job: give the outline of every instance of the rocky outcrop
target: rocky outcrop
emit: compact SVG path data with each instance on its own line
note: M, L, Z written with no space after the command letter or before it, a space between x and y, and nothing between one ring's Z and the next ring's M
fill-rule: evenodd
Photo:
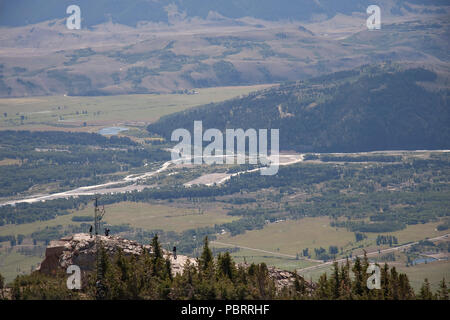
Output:
M78 265L83 272L94 271L96 264L96 256L95 237L91 237L89 234L79 233L50 242L46 250L45 257L39 268L40 272L49 275L55 274L59 271L65 271L71 265ZM137 256L142 255L145 249L151 252L151 245L142 245L137 242L116 236L102 236L98 235L99 239L108 254L112 257L120 248L125 255L133 255ZM295 280L295 275L293 272L282 270L272 267L268 267L269 276L273 279L278 290L293 284ZM183 255L177 255L177 260L168 252L163 250L165 257L169 257L171 262L173 274L182 273L184 267L188 260L194 265L198 264L196 260ZM312 284L307 281L306 286L311 288ZM249 267L248 263L243 266Z
M272 280L273 279L278 289L280 289L287 286L291 286L294 283L295 279L295 274L292 272L282 270L272 267L268 267L269 276Z
M51 241L46 249L45 257L39 268L40 272L50 275L56 273L61 270L65 271L69 265L78 265L82 271L94 271L96 264L96 254L95 237L92 237L88 234L81 233L66 237L55 241ZM98 235L99 239L103 247L110 256L113 256L120 248L125 255L133 255L137 256L142 255L145 249L151 252L151 245L142 245L137 242L116 236L104 236ZM169 252L163 250L165 257L169 257L171 261L173 274L182 273L184 266L189 258L188 256L178 255L176 260ZM192 264L196 264L195 259L190 259Z
M269 267L267 268L269 277L273 280L277 289L277 290L281 290L286 287L289 287L293 285L296 277L296 274L293 272L285 270L283 270L273 267ZM313 283L309 281L305 281L306 290L309 291L314 287L314 283ZM248 268L250 265L246 263L239 264L245 267ZM302 277L297 275L300 280Z

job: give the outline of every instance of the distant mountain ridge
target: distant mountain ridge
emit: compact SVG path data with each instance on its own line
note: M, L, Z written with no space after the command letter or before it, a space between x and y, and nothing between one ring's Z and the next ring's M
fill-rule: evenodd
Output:
M159 134L170 140L171 131L178 128L186 128L192 132L193 120L203 120L203 129L216 128L223 131L227 128L269 128L280 128L280 148L284 150L295 150L301 152L352 152L382 150L415 149L450 149L450 111L448 103L450 89L428 90L418 83L426 83L429 87L437 83L437 73L421 68L405 69L389 65L379 66L366 66L355 70L340 72L302 82L291 83L221 103L208 105L164 117L148 127L149 132Z
M220 0L105 0L17 0L13 1L3 0L0 3L0 25L7 26L21 26L66 17L65 10L69 5L78 5L82 8L83 24L88 27L109 21L135 27L139 21L168 22L168 6L175 8L182 14L189 18L195 17L206 18L212 11L228 18L234 18L251 17L264 20L308 20L320 15L329 19L339 13L348 15L354 12L364 12L367 7L372 4L386 5L391 14L401 14L402 10L414 11L418 9L409 5L444 6L448 5L448 1L442 0L427 1L423 0L403 0L399 1L381 0L313 0L230 0L226 1ZM438 10L435 8L427 10Z
M79 96L95 96L128 94L179 93L198 88L263 84L301 80L338 71L387 60L424 66L433 65L446 68L450 60L448 36L450 28L450 5L443 1L410 1L375 0L369 4L379 4L382 11L382 30L368 30L366 26L368 0L332 0L242 0L238 1L198 0L35 0L0 1L1 52L0 57L0 98L58 95ZM69 30L64 23L69 15L65 11L69 4L78 4L81 9L81 30Z

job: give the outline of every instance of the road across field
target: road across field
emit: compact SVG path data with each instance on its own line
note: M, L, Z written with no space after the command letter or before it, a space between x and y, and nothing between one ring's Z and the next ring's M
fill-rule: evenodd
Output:
M365 254L368 256L373 256L396 251L403 250L412 246L419 243L419 241L411 243L410 243L391 248L380 250L375 251L368 253ZM304 268L302 269L297 269L297 273L314 270L324 267L332 265L335 262L341 263L346 262L347 258L342 258L344 259L340 259L332 261L325 262L318 265L313 266ZM443 239L447 238L450 234L447 234L433 238L427 239L426 240L430 241L434 241ZM358 255L358 257L362 257L365 255Z
M297 257L298 256L286 254L274 252L269 251L260 249L241 246L233 244L220 242L216 241L210 241L211 243L215 243L221 245L240 248L259 252L266 253L278 256L287 257L296 259ZM314 262L324 262L321 260L317 260L303 257L299 257L299 259Z

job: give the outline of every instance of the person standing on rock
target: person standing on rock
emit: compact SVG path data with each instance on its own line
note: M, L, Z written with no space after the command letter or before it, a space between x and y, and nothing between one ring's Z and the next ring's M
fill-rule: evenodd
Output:
M92 231L93 229L92 224L89 229L90 237L91 239L92 237Z

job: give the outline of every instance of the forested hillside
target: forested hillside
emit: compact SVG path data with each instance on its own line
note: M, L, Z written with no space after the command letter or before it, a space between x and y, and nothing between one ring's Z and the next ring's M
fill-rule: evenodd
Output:
M449 89L429 89L438 85L438 74L422 68L404 69L394 65L388 65L366 66L354 70L336 73L306 81L285 84L240 98L216 104L211 104L161 118L159 122L149 125L148 130L170 139L172 131L178 128L185 128L191 131L195 120L202 120L204 131L208 128L217 128L223 131L227 128L269 128L280 129L280 148L286 150L295 150L301 152L350 152L401 149L448 149L450 145L450 110L448 106Z

